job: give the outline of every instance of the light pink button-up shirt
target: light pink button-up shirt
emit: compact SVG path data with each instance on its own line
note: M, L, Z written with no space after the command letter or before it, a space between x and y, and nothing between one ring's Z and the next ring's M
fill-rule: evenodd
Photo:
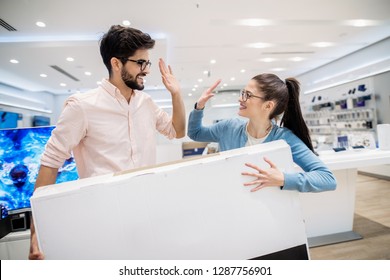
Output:
M175 137L176 133L172 124L172 118L155 104L149 95L137 90L128 103L117 88L107 80L103 80L101 86L88 92L75 94L69 97L65 103L65 107L47 144L46 149L41 159L41 164L48 167L57 168L61 167L66 159L70 158L73 151L77 166L79 177L83 178L126 170L156 164L156 130L170 139Z

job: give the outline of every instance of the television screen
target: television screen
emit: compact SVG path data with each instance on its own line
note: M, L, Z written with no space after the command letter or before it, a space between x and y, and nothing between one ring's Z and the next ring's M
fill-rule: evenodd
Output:
M36 179L40 165L40 159L54 126L48 126L46 127L36 127L30 128L8 129L0 130L0 205L5 207L10 214L15 210L26 208L30 208L30 198L33 192ZM64 162L63 167L59 169L58 177L56 182L59 183L78 179L76 165L73 156Z
M22 119L22 114L11 112L4 111L0 111L0 129L11 128L16 128L17 126L17 121Z
M33 124L32 122L33 127L40 126L49 126L50 124L50 119L49 117L41 116L34 116L33 119Z

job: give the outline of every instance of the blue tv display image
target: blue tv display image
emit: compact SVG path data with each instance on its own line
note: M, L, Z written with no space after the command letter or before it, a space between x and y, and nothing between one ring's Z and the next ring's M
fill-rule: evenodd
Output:
M33 121L32 123L33 127L40 126L49 126L50 124L50 119L49 117L41 116L35 116L33 117Z
M19 209L30 208L30 198L33 193L36 179L40 165L40 159L54 126L49 126L45 127L38 127L0 130L0 205L4 206L8 212ZM59 170L56 183L59 183L78 179L76 165L73 157L70 157Z
M16 128L17 126L17 121L22 119L22 114L12 112L0 111L0 129L11 128Z

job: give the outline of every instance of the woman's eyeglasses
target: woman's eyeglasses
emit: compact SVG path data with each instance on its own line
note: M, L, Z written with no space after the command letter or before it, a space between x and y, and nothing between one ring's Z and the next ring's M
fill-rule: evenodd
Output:
M261 99L264 99L264 97L258 96L255 95L250 92L245 90L246 89L242 89L240 93L241 97L244 102L248 100L249 98L253 97Z

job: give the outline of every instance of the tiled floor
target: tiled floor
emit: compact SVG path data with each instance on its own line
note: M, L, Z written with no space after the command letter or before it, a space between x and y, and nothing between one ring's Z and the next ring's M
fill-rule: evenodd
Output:
M354 230L364 238L357 240L335 244L312 248L309 250L311 259L316 260L390 260L390 180L383 180L372 177L359 174L356 194L354 224Z
M390 180L390 164L387 164L385 165L371 166L358 169L359 174L363 175L377 177L375 178L381 179Z

